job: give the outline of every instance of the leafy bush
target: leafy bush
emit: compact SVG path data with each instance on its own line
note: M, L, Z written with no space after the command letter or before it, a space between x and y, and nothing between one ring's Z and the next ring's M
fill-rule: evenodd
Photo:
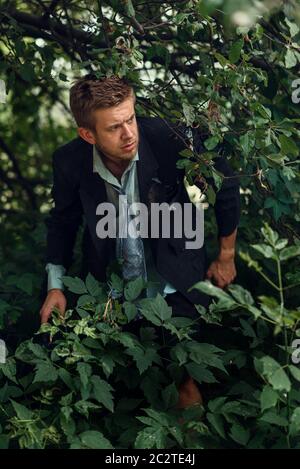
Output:
M64 2L52 2L51 11L40 1L1 3L0 78L5 82L8 93L0 115L1 206L0 213L0 312L0 330L10 349L9 360L1 368L1 445L16 447L89 447L110 445L121 447L299 447L299 368L291 360L293 339L299 337L300 272L299 267L300 176L299 167L299 8L293 0L281 2L184 1L160 2L110 2L102 8L99 2L72 1L72 8L66 8ZM46 330L52 338L50 350L41 340L27 340L38 325L44 267L45 233L41 224L50 207L51 155L56 148L76 136L67 103L68 89L74 77L91 70L100 76L113 73L128 77L137 91L137 114L158 116L201 129L204 147L201 153L185 150L181 163L190 182L196 177L207 177L206 198L210 205L206 218L206 242L211 259L216 245L216 228L211 211L222 176L214 170L211 162L220 144L241 180L242 215L239 230L238 284L222 291L207 283L197 285L213 297L208 313L198 306L202 335L201 344L188 337L189 323L172 317L163 299L158 297L153 304L143 298L145 285L123 285L119 277L113 276L109 285L100 285L90 277L85 281L66 279L66 286L79 296L75 307L67 313L65 321L56 316ZM205 396L204 414L199 408L183 412L174 409L177 385L185 370L197 379ZM140 333L129 331L139 303L144 322ZM178 343L171 348L161 344L162 331ZM110 298L110 289L120 293L119 298ZM177 424L183 417L186 424Z
M199 320L173 317L171 309L160 295L153 299L144 298L143 293L147 285L142 279L126 283L114 273L107 285L100 284L89 274L84 283L80 278L64 277L64 283L73 292L79 295L76 306L61 317L57 310L50 323L44 324L36 336L20 344L1 367L2 374L0 394L1 410L2 446L29 448L62 447L77 448L210 448L227 447L274 448L299 447L300 415L299 368L291 363L291 342L294 337L300 337L300 309L287 309L284 300L284 291L290 287L282 284L281 263L291 259L299 253L299 246L290 246L266 225L262 231L265 243L252 246L267 258L276 262L278 270L278 285L265 274L259 264L244 252L241 256L272 284L278 293L280 301L273 297L260 296L256 303L250 292L238 285L230 285L225 292L207 281L198 283L195 287L215 298L207 312L198 304ZM177 409L178 385L184 376L187 371L207 392L208 400L203 408L199 406L185 410ZM200 321L208 342L195 340L191 337L194 325ZM276 347L273 343L273 327L276 338Z

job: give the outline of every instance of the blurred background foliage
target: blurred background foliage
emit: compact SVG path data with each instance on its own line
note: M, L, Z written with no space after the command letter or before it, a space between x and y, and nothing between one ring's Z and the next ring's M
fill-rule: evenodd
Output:
M275 1L199 0L145 1L119 0L83 2L79 0L19 1L0 0L0 78L7 91L1 94L0 113L0 327L25 336L37 326L42 299L41 292L44 278L45 232L44 220L51 206L51 157L53 150L77 134L68 108L68 91L73 79L91 71L101 76L113 73L129 78L136 90L138 114L161 116L203 129L205 135L206 161L210 161L218 144L223 143L232 166L241 177L242 215L239 231L238 248L244 252L249 250L249 244L261 242L260 228L267 222L292 244L300 245L299 224L300 220L299 201L300 176L299 165L300 48L299 43L300 8L297 0ZM257 273L249 269L243 260L238 258L238 282L256 295L268 293L268 284L257 280ZM210 205L206 215L206 236L211 257L217 248L212 208L215 192L210 186L205 194ZM182 162L189 175L211 175L211 168L199 157L196 164L187 157ZM299 256L290 261L289 278L296 285L300 282ZM294 307L299 305L299 290L296 286L287 292L288 300ZM272 273L272 264L266 258L263 265ZM219 175L213 175L217 186ZM254 260L258 254L251 252ZM12 326L18 320L19 327Z

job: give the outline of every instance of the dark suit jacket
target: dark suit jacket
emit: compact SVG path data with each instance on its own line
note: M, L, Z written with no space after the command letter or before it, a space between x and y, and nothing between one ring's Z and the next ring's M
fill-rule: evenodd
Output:
M83 239L83 273L91 272L98 280L105 281L107 265L115 256L115 241L109 238L101 239L96 236L96 225L100 218L96 213L96 208L99 203L107 201L105 184L98 174L93 172L93 155L92 146L79 137L55 150L53 157L53 172L54 176L52 193L55 204L46 223L48 228L46 261L55 264L62 264L68 269L72 262L73 250L77 232L84 215L86 223ZM184 141L176 137L169 125L159 118L138 118L140 141L138 151L137 171L141 203L148 204L154 193L157 202L190 202L183 183L184 171L176 168L179 152L185 148ZM172 236L168 239L162 238L149 240L157 270L165 279L172 284L193 303L206 305L208 301L206 296L195 290L187 292L188 288L204 278L206 270L205 248L197 249L185 249L186 238L176 238ZM226 179L217 195L215 207L219 236L226 236L232 233L238 224L239 216L239 184L237 178ZM225 158L216 158L216 168L226 175L233 175L232 171ZM152 180L157 178L163 183L161 185ZM182 129L176 129L183 136Z

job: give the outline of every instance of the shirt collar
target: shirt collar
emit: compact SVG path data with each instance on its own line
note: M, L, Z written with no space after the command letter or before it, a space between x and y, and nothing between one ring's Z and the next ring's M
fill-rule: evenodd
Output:
M96 146L97 145L93 145L93 172L97 172L100 176L102 178L108 182L115 184L116 179L113 175L108 169L103 162L101 155L101 151L100 153ZM134 163L139 160L139 157L138 150L134 157L130 162L124 173L125 174L129 171L130 171Z

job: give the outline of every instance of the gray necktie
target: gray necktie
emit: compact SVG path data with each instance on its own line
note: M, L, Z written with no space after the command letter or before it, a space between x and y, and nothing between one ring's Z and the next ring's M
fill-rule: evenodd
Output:
M120 230L116 242L116 256L122 260L122 270L124 279L128 280L132 280L138 277L140 277L147 281L146 265L145 260L144 247L142 238L137 233L135 224L131 223L131 230L129 233L129 226L130 222L134 217L135 215L131 213L130 208L126 194L123 190L115 186L113 186L118 193L124 197L119 197L119 205L120 207L119 220L121 216Z

